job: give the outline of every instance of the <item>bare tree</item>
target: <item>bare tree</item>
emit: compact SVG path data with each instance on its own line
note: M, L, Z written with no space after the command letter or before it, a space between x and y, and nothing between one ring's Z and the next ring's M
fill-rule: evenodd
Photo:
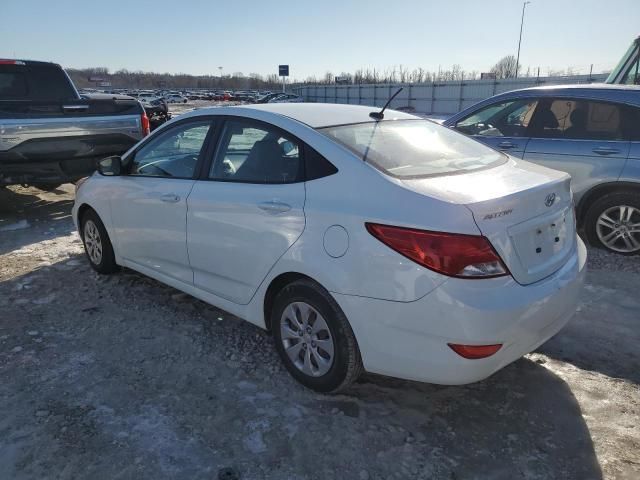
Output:
M501 59L491 68L490 72L495 74L497 79L514 78L516 73L516 60L515 56L511 55L507 55Z

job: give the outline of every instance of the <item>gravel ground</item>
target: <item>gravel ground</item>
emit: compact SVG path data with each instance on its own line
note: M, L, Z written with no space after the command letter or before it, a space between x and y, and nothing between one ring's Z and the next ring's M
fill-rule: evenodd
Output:
M280 365L268 334L219 310L127 269L111 277L97 276L83 259L81 243L71 223L72 186L66 186L53 193L18 187L0 191L0 479L80 478L299 479L640 479L640 299L637 294L640 277L640 257L626 258L591 250L587 283L574 321L550 342L481 383L459 387L436 386L367 375L343 395L325 396L308 391L294 382Z

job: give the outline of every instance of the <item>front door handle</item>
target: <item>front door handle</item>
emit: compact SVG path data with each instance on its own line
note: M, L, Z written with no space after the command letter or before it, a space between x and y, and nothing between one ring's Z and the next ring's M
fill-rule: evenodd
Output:
M288 211L292 208L289 204L284 203L275 201L268 201L266 202L262 202L258 204L258 208L268 213L273 214L277 214L284 213Z
M168 194L163 194L160 196L160 200L164 202L171 203L177 203L180 199L181 198L177 195L172 193L166 193Z
M602 155L608 155L620 153L620 150L615 148L609 147L597 147L592 150L592 151L597 154Z
M498 148L502 150L506 150L519 148L518 147L518 145L513 143L509 141L503 141L498 144Z

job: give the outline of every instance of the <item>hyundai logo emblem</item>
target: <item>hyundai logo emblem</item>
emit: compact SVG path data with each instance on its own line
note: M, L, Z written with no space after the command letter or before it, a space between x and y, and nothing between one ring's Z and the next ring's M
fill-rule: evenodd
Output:
M547 207L551 207L555 202L556 198L556 194L554 193L550 193L552 194L547 195L545 199L545 204Z

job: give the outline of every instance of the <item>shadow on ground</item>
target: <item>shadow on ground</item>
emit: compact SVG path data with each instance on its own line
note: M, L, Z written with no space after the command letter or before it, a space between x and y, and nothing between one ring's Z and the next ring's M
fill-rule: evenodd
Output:
M233 467L245 478L349 479L368 478L506 479L525 478L599 479L603 476L579 405L568 385L547 368L524 358L483 382L461 387L434 386L368 375L344 394L332 397L315 394L295 383L280 365L269 336L259 329L159 283L127 270L108 277L96 275L79 255L79 246L69 258L0 283L0 306L4 314L0 329L0 477L5 478L216 478L219 468Z
M7 253L46 238L52 238L72 232L74 228L71 216L71 210L73 203L72 185L66 185L52 192L43 192L33 187L29 188L18 187L4 188L0 187L0 256Z

